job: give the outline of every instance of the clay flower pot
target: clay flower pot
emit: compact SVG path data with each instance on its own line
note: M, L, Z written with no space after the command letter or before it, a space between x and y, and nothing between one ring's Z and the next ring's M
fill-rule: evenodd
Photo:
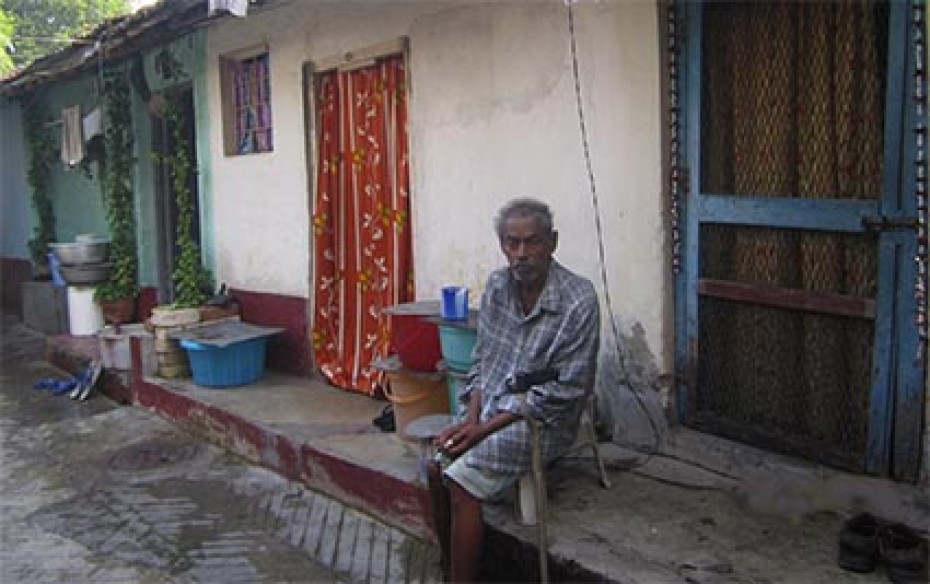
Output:
M106 323L116 326L134 321L135 314L135 297L127 297L113 300L101 300L99 303L103 317Z

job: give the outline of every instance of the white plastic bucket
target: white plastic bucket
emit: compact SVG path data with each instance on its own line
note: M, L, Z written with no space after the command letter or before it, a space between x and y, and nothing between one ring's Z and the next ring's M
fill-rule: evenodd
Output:
M466 374L453 370L448 370L446 379L448 387L450 409L450 413L456 421L463 412L464 408L460 401L460 398L464 392L467 384L468 378Z
M85 286L69 286L67 291L69 320L69 331L72 336L84 336L95 335L105 324L100 306L94 300L95 287Z
M144 324L123 324L117 329L111 326L105 327L99 331L98 335L101 358L104 368L108 369L127 370L131 369L130 337L135 336L152 337L146 330Z

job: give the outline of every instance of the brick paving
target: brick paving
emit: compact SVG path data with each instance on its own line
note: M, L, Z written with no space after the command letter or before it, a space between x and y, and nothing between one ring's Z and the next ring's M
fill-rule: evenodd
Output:
M121 408L100 395L85 403L31 390L32 382L41 377L68 377L40 359L41 344L26 331L16 331L4 322L0 379L0 517L0 580L5 583L46 582L411 582L439 582L438 557L434 546L336 500L243 460L180 430L167 421L140 408Z

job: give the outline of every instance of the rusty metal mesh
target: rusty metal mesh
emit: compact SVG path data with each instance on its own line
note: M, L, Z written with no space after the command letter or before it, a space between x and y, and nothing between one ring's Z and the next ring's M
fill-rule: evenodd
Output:
M690 419L694 424L719 434L777 450L791 452L846 468L857 469L864 456L868 429L872 324L869 320L806 314L772 308L752 306L714 298L702 298L699 305L702 322L699 344L698 388L693 397Z
M701 228L700 277L720 280L771 285L821 293L831 293L870 299L875 298L878 255L876 241L871 235L817 232L759 227L704 224Z
M844 3L809 2L726 2L705 4L702 64L702 193L813 198L875 199L881 191L887 30L887 4L878 2Z
M835 3L753 2L705 3L702 60L701 189L702 193L744 196L875 200L882 190L887 4L879 2ZM873 325L869 320L796 312L704 297L699 304L698 384L689 406L688 422L719 433L854 468L862 461L867 431ZM700 232L701 277L871 298L875 296L876 259L875 240L862 236L759 228L704 225Z
M692 417L710 431L854 468L864 451L871 376L873 325L869 319L821 315L760 306L706 297L699 303L699 373ZM877 249L867 235L814 233L764 228L706 225L702 227L701 278L761 284L869 299L875 298Z

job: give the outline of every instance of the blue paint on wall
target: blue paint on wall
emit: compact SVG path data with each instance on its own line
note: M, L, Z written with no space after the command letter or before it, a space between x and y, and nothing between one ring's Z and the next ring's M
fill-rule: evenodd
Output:
M0 231L0 257L20 259L29 259L27 243L32 234L34 222L31 206L31 193L26 176L26 155L21 118L21 109L17 101L0 99L0 220L2 224Z
M73 241L75 235L87 233L108 236L109 232L105 219L99 173L96 163L90 165L90 177L78 168L69 168L56 157L56 162L53 166L50 177L50 194L55 216L55 239L62 242ZM56 144L60 144L62 110L67 107L80 106L82 115L86 115L101 105L96 73L92 73L43 88L33 100L26 101L23 109L40 106L46 117L46 128L54 137ZM24 154L24 169L28 167L29 162Z

